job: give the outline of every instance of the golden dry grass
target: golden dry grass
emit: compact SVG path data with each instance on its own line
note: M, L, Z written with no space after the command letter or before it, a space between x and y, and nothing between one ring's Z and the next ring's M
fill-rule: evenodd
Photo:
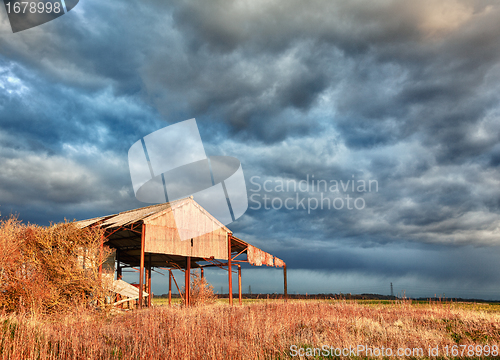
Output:
M408 302L385 304L366 304L342 301L310 301L284 302L277 301L265 302L233 307L219 303L213 305L184 308L179 306L154 308L141 311L123 313L111 316L83 313L55 318L31 318L11 315L0 318L2 328L0 348L1 359L279 359L290 358L290 346L319 347L325 345L342 348L363 344L371 347L410 348L423 348L427 352L428 347L478 344L493 346L500 342L500 313L496 311L486 311L481 307L463 306L459 304L412 304Z

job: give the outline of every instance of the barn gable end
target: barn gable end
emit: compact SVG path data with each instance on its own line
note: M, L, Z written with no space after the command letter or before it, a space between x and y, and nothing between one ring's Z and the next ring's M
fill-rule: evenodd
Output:
M206 258L212 257L217 259L228 260L228 236L229 230L193 201L194 200L181 202L149 218L144 218L145 230L145 252L150 253L165 254ZM181 240L181 238L187 238L187 240Z

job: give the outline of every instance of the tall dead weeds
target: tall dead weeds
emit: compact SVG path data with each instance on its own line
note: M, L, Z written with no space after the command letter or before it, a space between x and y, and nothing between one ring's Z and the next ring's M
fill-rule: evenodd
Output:
M106 292L106 286L100 278L98 271L100 262L108 256L109 250L105 246L101 251L101 242L102 230L97 228L89 229L80 229L74 223L66 222L45 227L36 225L30 225L22 224L15 216L0 221L0 308L7 312L48 314L69 311L79 306L98 305Z

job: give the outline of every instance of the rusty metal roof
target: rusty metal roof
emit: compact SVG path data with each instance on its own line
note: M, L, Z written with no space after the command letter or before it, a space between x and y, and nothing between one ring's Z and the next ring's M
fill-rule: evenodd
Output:
M148 222L169 211L188 202L194 203L197 207L209 217L220 224L221 228L231 234L231 231L217 220L190 197L166 203L158 204L122 212L115 214L79 221L75 224L81 228L92 226L98 226L107 230L107 238L108 245L121 250L121 261L129 264L132 266L137 266L139 261L141 238L139 228L133 228L138 224ZM251 245L243 240L231 235L231 248L233 254L246 254L247 260L251 265L258 266L263 265L281 267L285 264L282 260L266 252ZM153 267L173 267L182 268L185 264L184 257L168 253L161 254L152 254L152 263ZM204 266L196 263L204 262L204 258L192 257L192 267Z
M212 219L212 221L217 222L221 228L224 228L227 232L232 233L232 232L195 201L194 201L192 197L188 197L169 202L126 211L115 214L74 222L78 227L82 228L94 225L98 225L103 228L107 229L134 224L146 220L151 220L162 215L162 213L170 209L187 202L190 201L196 205L204 214Z
M141 208L126 211L115 214L85 220L77 221L76 225L82 228L94 225L98 225L104 228L110 228L123 226L133 224L143 220L151 216L156 215L170 208L174 205L180 203L189 199L190 198L184 198L175 201L153 205Z
M231 238L231 248L233 252L242 253L247 254L247 260L251 265L258 266L266 265L267 266L283 267L285 265L284 261L238 238L233 235Z

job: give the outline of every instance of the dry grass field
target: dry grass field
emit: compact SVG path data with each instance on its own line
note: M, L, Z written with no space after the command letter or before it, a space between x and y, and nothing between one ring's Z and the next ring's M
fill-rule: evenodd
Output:
M500 342L500 306L494 305L447 303L418 304L409 301L395 302L352 302L340 300L322 301L293 301L286 303L277 300L256 302L232 307L222 303L186 308L176 305L171 307L157 306L151 309L107 315L82 312L70 315L54 315L47 317L4 315L0 318L1 329L0 354L2 359L230 359L287 359L296 354L296 358L366 358L367 353L335 355L335 349L341 350L361 346L372 349L374 358L383 358L375 349L390 348L394 356L385 358L428 358L428 347L439 349L439 358L475 358L498 355L494 349ZM421 349L424 353L418 353L396 356L397 349ZM328 356L317 351L328 347ZM316 355L304 356L312 352L316 347ZM448 356L444 353L447 345Z

